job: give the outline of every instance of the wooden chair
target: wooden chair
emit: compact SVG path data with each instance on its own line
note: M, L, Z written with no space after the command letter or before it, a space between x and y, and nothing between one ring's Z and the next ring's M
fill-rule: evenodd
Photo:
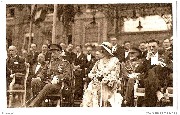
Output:
M57 100L56 108L57 107L62 107L66 105L69 106L74 106L72 105L74 102L74 94L75 80L73 73L73 68L71 64L71 73L72 71L71 76L70 85L69 87L65 87L65 84L63 80L61 81L62 83L61 88L57 94L52 94L48 95L46 99L48 100L48 106L50 106L50 101L53 100ZM69 98L67 99L65 98L63 94L65 93L63 92L70 92Z
M62 84L61 88L57 94L51 94L46 97L46 98L48 101L48 106L50 106L50 101L53 100L57 100L57 105L55 106L60 107L62 106L62 91L64 87L64 82L62 82Z
M62 83L61 88L57 94L50 94L46 97L47 103L48 101L48 106L51 106L50 102L53 101L57 101L56 106L57 107L71 107L73 103L73 94L72 87L70 86L66 86L63 80Z
M20 103L21 107L25 107L26 99L26 83L29 73L29 65L30 64L26 63L26 74L19 73L15 73L15 74L12 81L9 86L9 90L8 88L7 93L9 97L8 107L12 107L12 103L13 99L14 99L13 94L21 94L19 95L20 97ZM23 85L21 85L20 89L14 89L15 81L17 78L24 79L23 81Z

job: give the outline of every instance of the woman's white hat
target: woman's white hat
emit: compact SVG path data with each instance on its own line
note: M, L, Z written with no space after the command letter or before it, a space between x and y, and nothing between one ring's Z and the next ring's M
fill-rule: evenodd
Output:
M112 51L112 44L108 42L104 42L99 46L102 46L107 52L113 56Z

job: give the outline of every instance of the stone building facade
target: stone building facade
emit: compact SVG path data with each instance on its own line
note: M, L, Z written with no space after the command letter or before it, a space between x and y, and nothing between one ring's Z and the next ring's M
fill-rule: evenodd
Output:
M108 41L110 36L113 36L115 33L115 28L116 30L115 24L110 23L106 16L101 12L96 12L95 17L95 22L97 23L92 23L93 19L93 17L91 13L87 12L82 12L84 13L79 16L76 15L74 19L74 23L70 24L73 25L69 29L67 34L65 35L63 30L64 30L62 23L62 22L57 19L56 32L56 39L57 43L61 43L62 42L67 43L65 44L71 43L75 45L80 44L84 46L87 43L96 43L94 42L100 43L104 41ZM19 51L22 49L27 49L28 44L29 40L29 26L30 28L29 19L30 10L27 8L19 9L15 7L7 7L6 22L6 37L8 45L13 45L17 46ZM126 40L131 41L136 44L140 42L141 41L145 41L152 38L157 39L161 41L165 38L170 38L172 35L172 31L168 30L166 31L162 31L140 32L124 32L120 31L116 36L119 40L119 44L121 44ZM45 20L41 23L38 25L33 24L32 31L32 38L31 42L37 44L39 51L41 48L42 44L46 43L52 39L52 25L53 15L51 14L47 14Z

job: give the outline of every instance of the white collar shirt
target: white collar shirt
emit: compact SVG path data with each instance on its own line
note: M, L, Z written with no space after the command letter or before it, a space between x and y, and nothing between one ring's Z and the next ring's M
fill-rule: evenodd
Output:
M90 61L91 59L91 54L87 54L87 60Z
M125 51L125 58L128 56L129 52L130 51Z
M158 52L153 56L151 58L151 65L157 65L158 63Z
M114 53L117 49L117 44L113 46L112 47L112 52Z
M40 69L41 65L42 64L38 63L35 70L35 75L39 69Z
M81 54L82 53L77 53L77 59Z

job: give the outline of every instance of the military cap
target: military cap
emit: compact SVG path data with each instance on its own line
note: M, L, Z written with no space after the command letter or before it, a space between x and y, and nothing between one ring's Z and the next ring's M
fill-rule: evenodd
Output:
M51 44L50 43L49 48L51 51L54 50L59 50L57 51L62 50L62 47L60 45L56 44Z
M141 50L136 47L132 47L129 52L130 53L136 52L140 54L142 53Z

